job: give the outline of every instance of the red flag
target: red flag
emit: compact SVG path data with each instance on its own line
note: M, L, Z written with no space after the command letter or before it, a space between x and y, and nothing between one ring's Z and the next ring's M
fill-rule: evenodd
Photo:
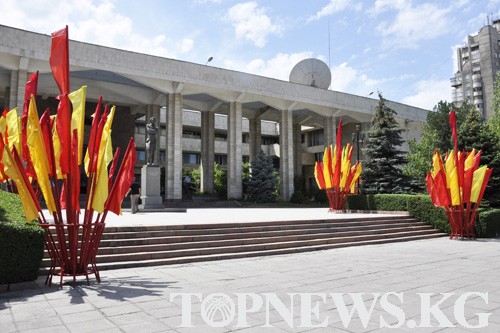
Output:
M436 193L436 196L439 203L439 206L449 206L451 203L450 193L449 192L446 185L446 176L443 169L440 169L434 178L434 185Z
M73 210L79 213L80 209L79 201L80 193L80 173L79 160L78 137L78 132L76 128L73 132L72 142L71 157L71 161L70 165L71 169L72 185L72 191L71 195L72 205Z
M71 126L70 101L67 93L59 96L60 99L58 107L56 123L56 128L58 136L60 141L61 147L60 164L62 174L68 174L70 171L70 163L71 141L71 135L70 130Z
M54 152L52 140L52 129L49 109L47 108L40 119L40 125L42 133L44 139L45 149L48 154L49 154L48 159L51 178L56 176L56 171L54 157Z
M108 189L110 189L112 188L113 178L118 160L120 155L120 148L118 147L115 152L112 162L109 172L108 177Z
M70 89L69 78L69 48L68 29L68 25L66 27L58 31L52 33L52 40L50 60L50 64L53 76L59 88L60 94L68 94Z
M30 76L29 80L26 84L23 108L21 118L21 138L22 156L23 160L28 164L26 169L30 176L34 175L33 168L31 164L31 160L27 143L27 128L28 112L31 96L32 95L36 97L37 92L38 76L38 71Z
M136 153L135 144L133 138L131 138L126 151L115 182L113 188L112 188L105 206L105 210L108 210L118 215L121 213L121 205L122 201L129 189L133 181L134 177L134 168L136 161Z
M101 117L100 113L102 102L102 96L100 96L96 108L95 113L94 113L89 136L87 152L85 158L85 167L88 176L91 171L95 172L95 170L90 170L93 164L94 164L93 160L94 154L94 145L95 145L99 122Z
M336 187L340 186L341 167L342 155L342 118L340 118L336 136L336 156L335 169L333 175L333 186Z
M477 202L480 203L484 194L486 187L493 170L493 168L491 168L487 170L484 177L482 186L481 191L479 195L478 200Z

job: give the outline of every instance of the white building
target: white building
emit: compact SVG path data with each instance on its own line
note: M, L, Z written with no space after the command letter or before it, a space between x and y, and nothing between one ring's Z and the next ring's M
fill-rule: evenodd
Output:
M203 165L203 190L209 193L213 190L214 161L226 166L228 182L228 199L242 198L241 170L243 161L252 161L260 148L279 162L281 194L283 200L288 200L294 191L294 175L306 178L306 185L312 183L315 158L323 151L325 145L335 143L336 130L339 119L343 119L343 144L349 142L357 124L361 124L363 130L368 130L378 100L245 73L74 41L70 41L70 82L72 91L87 84L86 126L90 126L92 114L99 96L106 102L117 106L112 133L113 144L124 149L130 136L135 136L140 160L137 166L137 172L145 161L145 121L154 115L159 120L160 138L156 153L160 166L165 168L165 200L178 200L182 198L182 168ZM54 114L58 103L54 98L59 93L50 71L49 61L51 40L50 36L0 25L0 106L22 109L26 81L31 73L40 71L37 101L39 111L49 107ZM389 101L386 105L397 111L399 124L406 129L405 139L419 137L421 123L426 121L427 110Z

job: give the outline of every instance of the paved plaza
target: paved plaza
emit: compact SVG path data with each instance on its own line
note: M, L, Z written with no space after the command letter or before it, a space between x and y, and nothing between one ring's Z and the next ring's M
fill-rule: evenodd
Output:
M45 286L43 277L35 282L11 285L11 291L0 291L0 332L262 332L500 332L500 242L495 240L462 241L439 238L409 242L344 248L304 253L142 268L123 269L101 272L102 283L98 284L92 279L90 287L80 278L75 289L67 282L61 290L56 283L51 287ZM125 211L123 219L130 221L131 215Z

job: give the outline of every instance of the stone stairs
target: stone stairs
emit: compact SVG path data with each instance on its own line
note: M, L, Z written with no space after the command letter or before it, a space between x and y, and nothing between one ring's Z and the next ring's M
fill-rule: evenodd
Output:
M281 254L328 249L351 246L387 243L447 236L426 224L404 215L396 215L388 217L379 217L375 216L368 218L348 218L325 220L257 222L202 224L109 227L104 232L97 257L97 265L100 270L145 266L187 263L189 262ZM42 263L41 274L46 274L50 261L46 252Z

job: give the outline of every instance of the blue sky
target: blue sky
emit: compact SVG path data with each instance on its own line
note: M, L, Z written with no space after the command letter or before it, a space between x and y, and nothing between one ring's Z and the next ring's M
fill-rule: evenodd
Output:
M372 91L379 91L388 99L430 109L441 100L451 100L450 78L454 75L455 48L463 44L467 35L476 33L487 23L488 17L500 18L500 0L445 0L437 1L415 0L307 0L244 1L228 0L81 0L32 0L28 1L2 0L0 7L2 19L1 24L47 34L68 25L71 39L203 64L212 56L210 65L286 80L293 66L301 60L312 57L321 59L331 68L332 83L329 89L365 96Z

